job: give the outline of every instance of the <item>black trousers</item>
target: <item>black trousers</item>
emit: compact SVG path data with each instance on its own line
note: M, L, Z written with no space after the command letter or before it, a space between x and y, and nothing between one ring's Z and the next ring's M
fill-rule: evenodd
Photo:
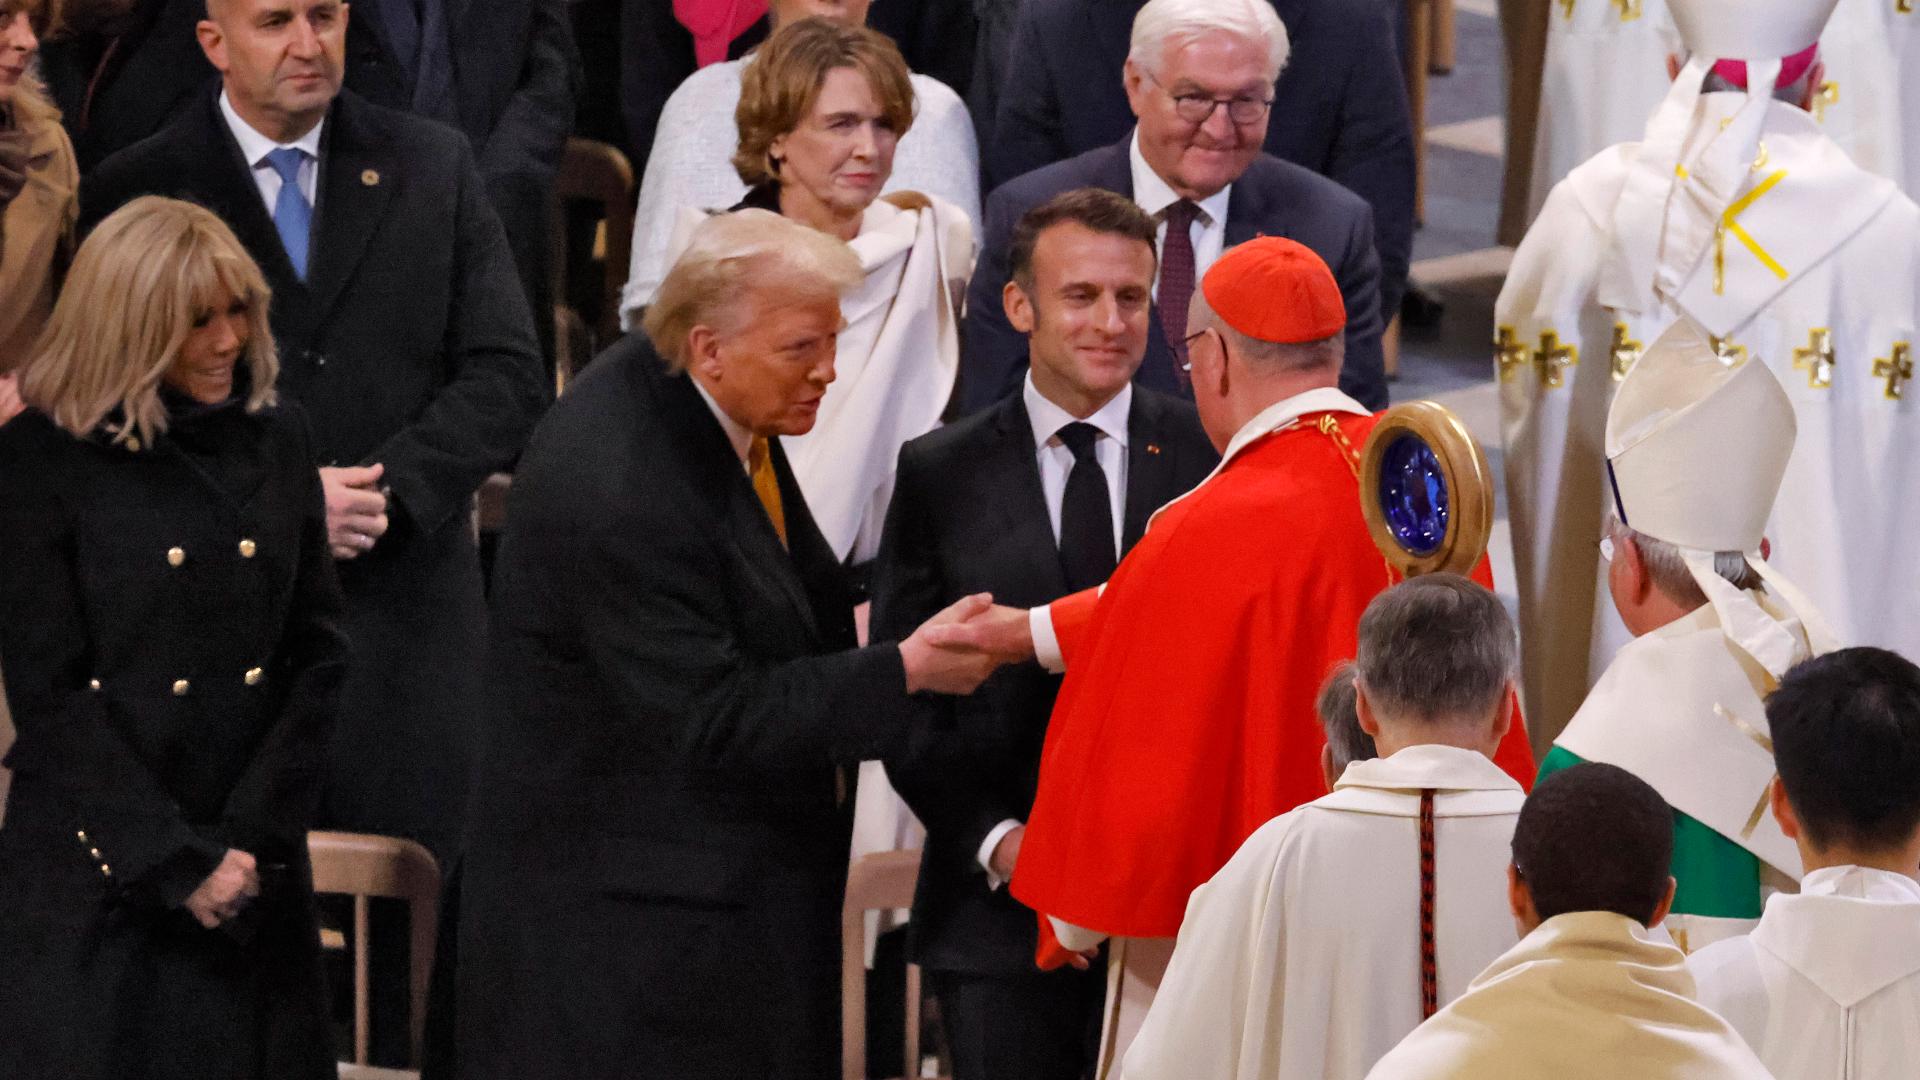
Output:
M941 1007L953 1060L954 1080L1084 1080L1094 1075L1106 985L1104 963L1096 963L1091 971L1063 970L984 975L941 971L928 972Z

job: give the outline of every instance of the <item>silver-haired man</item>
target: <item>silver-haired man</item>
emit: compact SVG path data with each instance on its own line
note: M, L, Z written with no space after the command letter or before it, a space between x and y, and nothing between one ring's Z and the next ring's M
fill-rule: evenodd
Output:
M833 373L841 297L862 275L845 244L768 212L750 210L709 219L665 280L644 327L597 360L546 419L521 462L494 582L491 735L468 858L461 942L460 1076L474 1079L832 1077L840 1060L839 921L852 819L844 767L896 751L923 716L916 692L970 693L992 670L993 661L927 645L924 626L901 642L855 648L852 592L795 484L779 439L807 432ZM928 621L933 625L985 608L987 597L969 596Z

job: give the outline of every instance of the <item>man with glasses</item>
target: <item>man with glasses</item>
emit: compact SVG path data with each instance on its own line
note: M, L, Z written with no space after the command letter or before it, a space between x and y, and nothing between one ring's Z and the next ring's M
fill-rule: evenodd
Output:
M1007 322L999 297L1008 279L1008 256L1013 225L1027 210L1066 190L1092 185L1128 196L1157 220L1160 263L1147 353L1136 380L1143 385L1192 397L1185 372L1188 304L1198 280L1225 248L1265 234L1290 237L1310 248L1332 268L1345 304L1343 390L1371 409L1385 406L1387 395L1381 352L1381 270L1375 247L1372 211L1365 200L1320 175L1263 153L1276 79L1288 59L1288 34L1271 7L1257 0L1150 0L1135 18L1123 84L1138 125L1126 139L1024 175L995 191L986 204L983 255L972 281L959 396L961 412L979 411L1019 385L1025 341Z

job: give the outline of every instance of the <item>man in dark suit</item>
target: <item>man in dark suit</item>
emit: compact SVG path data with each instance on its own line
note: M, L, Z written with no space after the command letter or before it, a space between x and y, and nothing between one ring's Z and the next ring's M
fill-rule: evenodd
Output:
M922 626L900 642L855 648L853 586L810 516L779 439L809 431L833 373L841 296L862 279L857 259L840 241L765 211L749 210L704 221L662 286L643 327L592 364L542 424L519 468L494 583L491 730L467 861L461 940L459 1076L467 1080L739 1080L826 1080L839 1075L839 921L851 841L851 766L895 751L935 705L922 692L967 693L991 673L993 661L932 648ZM987 597L969 596L927 622L929 627L986 610Z
M1031 365L1022 389L987 410L905 445L875 577L873 628L878 637L898 635L962 596L987 590L1003 604L1034 606L1103 582L1143 532L1151 512L1202 481L1218 459L1190 404L1131 383L1150 335L1148 308L1155 267L1154 222L1130 200L1105 190L1081 189L1058 196L1026 214L1015 228L1005 306L1014 326L1029 335ZM1097 1045L1106 983L1099 970L1042 972L1035 967L1036 917L1007 893L1037 782L1040 754L1060 679L1030 662L998 672L971 697L953 701L954 723L918 730L905 751L887 761L890 778L929 829L910 929L913 958L930 973L949 1035L956 1080L1076 1080L1089 1072Z
M196 43L194 27L205 15L205 0L73 0L63 8L61 33L42 47L41 68L75 147L76 159L84 176L109 156L156 132L200 90L218 79Z
M1171 18L1155 36L1149 63L1126 62L1125 89L1138 125L1120 141L1035 171L997 189L986 201L983 253L971 282L959 395L960 411L977 412L1015 387L1026 343L1008 322L999 297L1009 277L1008 258L1014 224L1027 210L1066 190L1090 185L1121 193L1160 219L1160 266L1147 351L1136 379L1144 386L1192 397L1184 373L1187 307L1197 282L1222 250L1260 235L1286 236L1311 248L1334 270L1349 314L1340 387L1369 408L1384 408L1388 397L1381 350L1380 274L1369 207L1361 198L1305 168L1262 153L1261 142L1271 111L1271 85L1285 38L1275 16L1262 5L1250 2L1241 12L1245 22L1201 29Z
M1330 178L1365 198L1373 210L1381 278L1381 310L1389 320L1398 310L1407 277L1414 230L1415 144L1390 15L1392 5L1382 0L1269 0L1284 24L1291 47L1285 69L1271 88L1274 113L1264 136L1267 152ZM1124 136L1132 120L1118 74L1131 55L1130 31L1146 0L1026 0L1021 11L991 143L981 142L990 182L999 185L1040 167L1113 143ZM1231 9L1243 6L1246 0L1155 0L1154 7Z
M271 319L281 360L280 389L301 404L312 424L355 654L343 697L323 820L331 827L410 837L447 859L459 840L478 725L485 608L469 513L473 492L489 473L512 464L548 397L531 322L502 228L488 201L465 139L448 128L339 93L347 14L339 0L217 0L197 34L224 88L196 100L160 133L108 160L82 184L83 227L140 194L161 194L194 200L218 212L248 249L274 290Z

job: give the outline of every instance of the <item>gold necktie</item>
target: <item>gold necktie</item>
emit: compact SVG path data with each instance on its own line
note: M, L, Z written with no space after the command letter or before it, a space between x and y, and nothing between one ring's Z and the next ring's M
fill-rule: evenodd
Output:
M769 444L764 437L754 436L750 444L748 462L752 485L783 546L787 545L787 533L782 501L776 473L771 463Z

